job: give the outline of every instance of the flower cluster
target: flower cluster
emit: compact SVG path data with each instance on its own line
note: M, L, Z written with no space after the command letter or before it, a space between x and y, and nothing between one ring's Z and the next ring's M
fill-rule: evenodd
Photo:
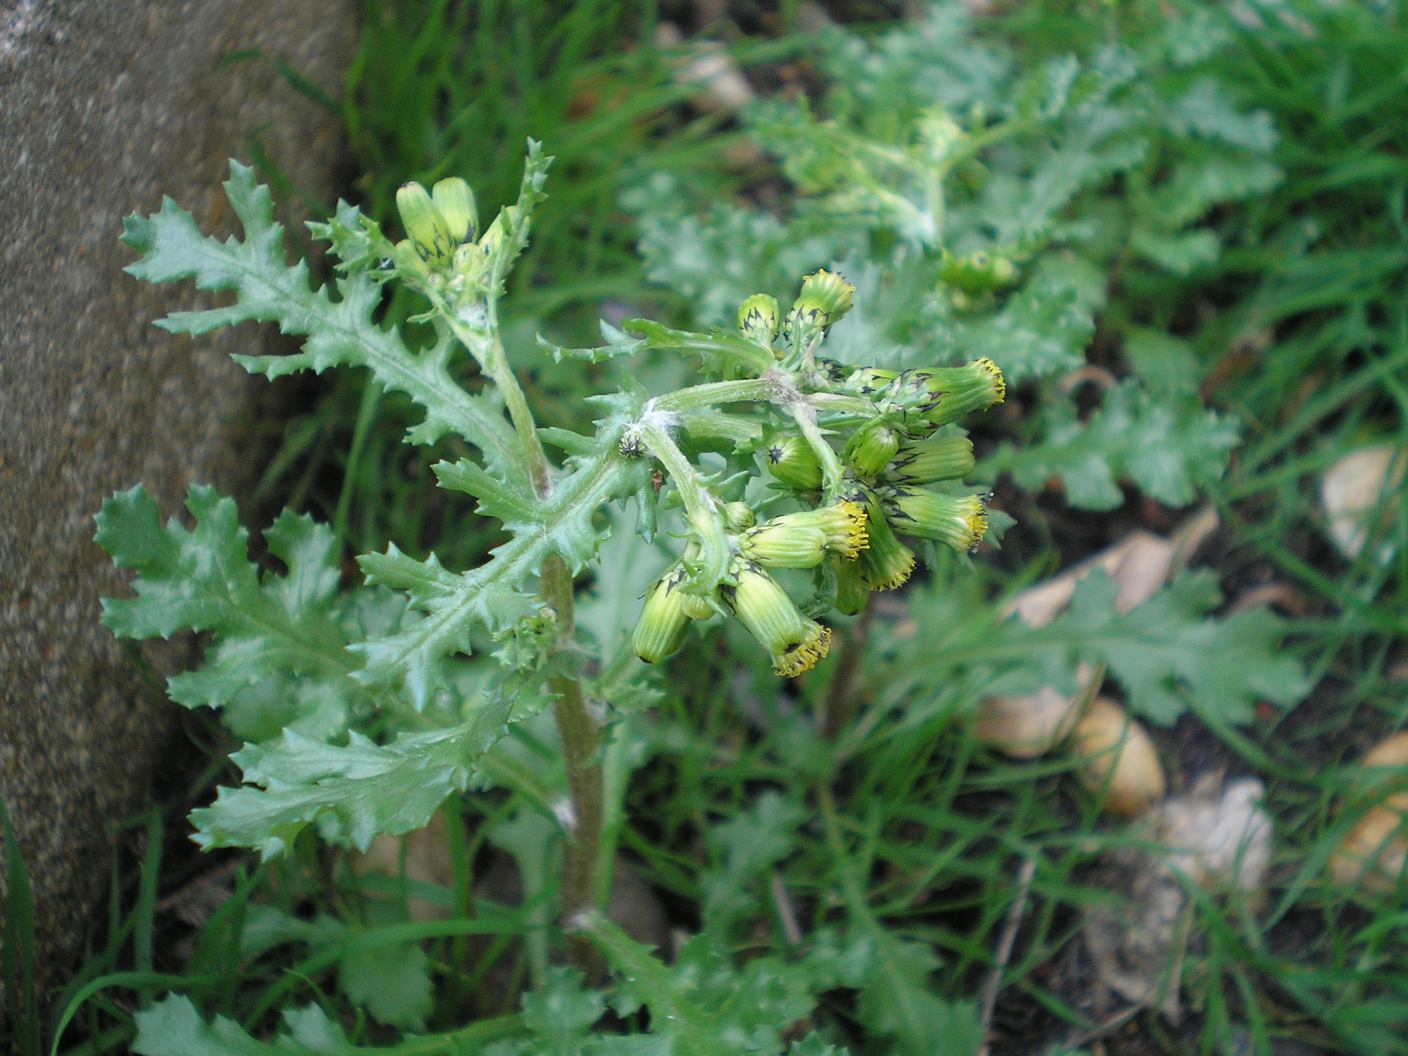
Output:
M439 290L454 299L472 299L486 288L494 256L503 247L506 223L512 223L516 206L508 206L497 215L481 236L478 230L478 215L474 195L465 180L455 177L439 180L428 193L419 183L409 182L400 187L396 195L397 207L407 238L395 244L393 259L399 273L418 287Z
M852 560L868 546L866 510L855 502L843 501L829 505L787 514L757 524L753 509L742 502L727 503L723 511L732 555L727 576L713 592L701 594L688 591L685 565L690 551L657 582L648 595L632 642L637 657L654 663L674 653L681 646L689 619L707 619L717 612L737 616L746 629L768 650L776 673L791 677L806 671L829 652L830 630L804 615L767 569L814 569L831 555Z
M960 480L975 467L973 444L952 423L1003 401L1006 386L1000 369L986 357L962 366L893 371L872 367L849 367L814 355L830 328L850 309L854 288L839 275L822 270L805 277L800 294L784 318L774 297L756 293L740 305L737 328L742 337L770 351L798 395L789 407L794 421L767 434L759 452L771 478L804 509L758 522L755 510L742 502L720 503L729 554L728 572L719 582L701 585L688 572L699 544L692 539L681 558L650 590L633 641L638 657L656 663L680 648L689 620L735 615L769 652L776 674L795 677L827 654L831 631L803 613L768 570L816 569L822 596L843 613L860 612L870 592L897 588L911 576L917 557L900 537L938 541L960 552L973 552L988 530L986 496L950 492L946 483Z

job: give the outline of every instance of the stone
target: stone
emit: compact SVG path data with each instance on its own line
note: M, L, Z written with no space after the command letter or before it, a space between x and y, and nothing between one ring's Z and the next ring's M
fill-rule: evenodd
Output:
M155 329L153 320L198 301L192 287L149 288L121 272L133 254L118 241L124 214L156 211L165 193L182 202L208 230L231 225L220 186L230 155L254 161L254 141L287 182L315 201L333 201L345 152L338 115L288 84L270 60L276 56L334 97L356 45L356 0L184 0L14 0L0 8L0 208L7 229L0 250L6 317L0 333L0 784L35 891L41 983L64 980L105 902L114 826L139 807L173 731L178 709L166 702L159 677L179 667L192 642L141 651L157 670L142 677L128 652L99 624L99 597L127 589L93 541L93 515L110 492L141 482L174 514L189 481L211 481L236 493L253 482L242 429L271 404L269 383L245 376L228 353L278 338L253 326L194 341Z

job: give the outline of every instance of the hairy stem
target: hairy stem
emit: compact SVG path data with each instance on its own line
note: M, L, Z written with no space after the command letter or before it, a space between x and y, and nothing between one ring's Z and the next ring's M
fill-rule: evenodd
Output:
M569 930L568 953L572 962L592 977L600 971L595 947L574 929L577 921L595 909L597 851L602 835L603 811L603 782L599 754L599 727L587 709L580 680L560 675L549 680L554 716L564 755L571 808L570 834L565 847L560 890L560 915ZM555 555L545 561L541 577L542 595L557 613L559 642L566 648L572 636L573 590L572 576L561 558Z
M818 457L823 473L824 492L828 501L835 501L843 488L844 471L837 455L818 427L814 409L808 404L799 401L791 404L792 414L801 432Z
M564 853L559 900L560 917L565 923L574 921L595 908L595 872L602 827L603 782L598 753L599 727L587 709L580 680L558 675L548 680L554 717L565 759L570 806L570 830ZM465 344L500 391L528 461L533 488L540 501L552 492L551 468L538 434L535 419L509 362L499 332L495 299L489 298L483 332L467 326L448 312L444 314L456 336ZM557 626L556 647L560 652L572 648L575 621L573 576L562 558L554 553L544 560L540 574L540 597L554 612ZM599 961L594 946L582 936L568 938L568 958L591 977L599 973Z
M647 447L668 473L678 492L685 509L693 536L699 544L700 552L695 574L703 589L712 589L727 573L730 553L717 506L712 497L700 483L694 468L664 426L654 421L644 420L640 425L640 433Z
M780 383L778 377L769 378L749 379L707 383L680 389L654 399L651 404L654 409L662 411L680 411L722 403L747 401L752 402L768 402L778 395Z

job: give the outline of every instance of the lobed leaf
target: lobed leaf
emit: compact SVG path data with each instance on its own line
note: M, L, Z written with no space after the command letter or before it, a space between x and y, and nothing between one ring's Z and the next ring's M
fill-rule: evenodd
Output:
M448 434L459 435L482 450L487 464L512 487L529 491L528 467L496 395L465 393L446 368L455 345L447 335L425 351L413 352L394 329L381 328L373 319L382 299L381 283L364 271L350 271L329 286L313 286L306 263L285 264L282 226L275 223L268 189L256 183L252 169L231 161L231 175L223 187L244 230L244 238L219 239L202 235L190 214L166 198L159 213L125 219L123 240L140 255L127 272L152 283L192 279L201 290L234 292L234 303L220 307L173 314L158 324L176 333L199 334L245 321L277 322L282 332L305 338L301 351L289 355L235 356L247 370L273 378L303 370L320 372L334 366L365 367L384 387L405 393L424 411L424 419L409 433L413 442L429 444ZM526 233L518 226L509 234L518 248ZM524 184L531 185L532 159Z

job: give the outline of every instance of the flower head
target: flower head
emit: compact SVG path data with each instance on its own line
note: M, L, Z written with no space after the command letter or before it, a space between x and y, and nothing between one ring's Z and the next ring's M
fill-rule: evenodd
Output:
M458 177L450 177L437 182L431 191L433 205L444 222L454 245L473 240L477 233L477 210L474 195L466 181Z
M912 489L898 486L885 489L884 506L898 531L921 538L938 540L962 553L973 552L986 533L989 523L984 497L980 495L953 496L922 489Z
M814 567L821 563L827 552L827 536L820 528L784 523L779 519L748 529L739 538L740 553L766 567L802 569Z
M779 584L756 563L744 560L735 564L736 585L720 588L723 594L744 626L769 652L775 674L794 678L812 667L829 651L830 629L803 615Z
M894 457L900 446L900 436L893 427L879 421L874 421L857 430L847 441L844 451L845 460L862 476L872 476L880 472Z
M677 565L668 571L654 586L647 597L633 635L633 650L640 659L648 663L656 663L675 653L683 643L685 631L689 617L685 610L685 597L681 585L686 576L682 566Z
M887 480L902 484L922 484L965 477L975 466L973 443L966 436L943 436L902 443L885 474Z
M897 539L887 520L885 511L877 496L868 489L862 489L857 496L867 513L870 546L859 554L857 563L861 581L872 591L896 589L909 579L915 566L915 556L912 550Z
M410 181L399 188L396 197L398 211L408 238L419 257L427 263L443 263L449 261L457 244L444 218L423 186Z
M817 528L823 532L826 550L853 558L868 545L866 508L860 503L847 499L827 506L786 514L768 521L767 526L779 530L783 528Z
M959 367L902 371L888 395L907 410L917 414L932 427L948 424L1002 402L1006 393L1005 380L1001 371L992 360L985 357Z
M851 309L855 286L838 274L821 269L804 277L801 290L791 309L791 316L828 328L843 317Z
M744 300L738 309L738 327L741 335L765 347L770 348L779 331L780 309L777 300L768 294L757 293Z

